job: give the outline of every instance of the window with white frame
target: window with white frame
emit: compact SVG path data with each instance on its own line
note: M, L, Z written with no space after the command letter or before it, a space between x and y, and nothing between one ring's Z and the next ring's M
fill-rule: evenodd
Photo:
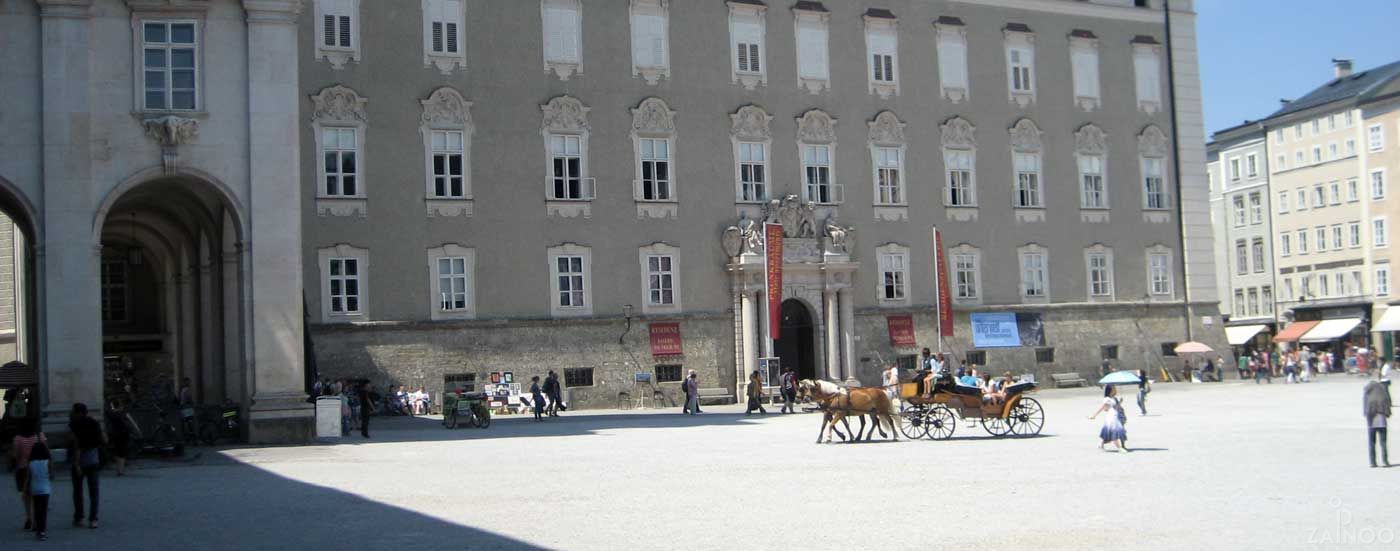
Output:
M1317 276L1319 297L1327 297L1331 296L1331 280L1329 279L1327 274L1320 274Z
M1346 182L1346 200L1349 202L1355 202L1359 200L1358 180L1355 178L1349 178Z
M1332 142L1328 144L1328 159L1333 160L1337 159L1339 155L1339 150L1337 142Z
M1233 157L1229 159L1230 180L1239 180L1241 177L1241 170L1240 159L1237 157Z
M1161 66L1159 50L1160 46L1154 43L1134 43L1133 57L1136 89L1139 109L1152 113L1156 112L1161 106Z
M1040 155L1036 153L1014 153L1015 181L1016 197L1015 206L1021 208L1038 208L1043 206L1040 182Z
M1280 191L1277 195L1277 212L1280 214L1285 214L1289 212L1288 205L1288 192L1284 191Z
M767 144L760 142L738 142L737 146L738 154L739 193L738 199L743 202L762 202L768 200L767 165L766 161L767 153Z
M1073 31L1070 37L1070 51L1072 75L1076 105L1085 110L1091 110L1098 107L1100 103L1099 61L1098 42L1089 31Z
M1287 157L1285 154L1279 154L1276 158L1276 164L1274 172L1282 171L1286 169Z
M1293 298L1293 280L1290 278L1283 278L1282 283L1283 285L1280 298L1287 300Z
M101 258L100 271L100 285L101 319L102 323L120 323L128 321L128 301L129 266L125 255L117 256L106 255Z
M803 10L795 10L796 26L796 43L799 84L813 94L829 87L828 24L828 13Z
M1240 239L1235 242L1236 275L1246 275L1249 271L1249 267L1248 246L1246 240Z
M1291 255L1291 236L1286 232L1280 234L1279 239L1279 255L1285 257Z
M944 148L944 155L946 179L947 183L945 195L946 206L963 207L976 206L976 190L974 174L975 160L975 152L971 150L965 150Z
M1259 302L1258 289L1252 287L1248 289L1248 315L1253 316L1258 315L1259 311Z
M1236 195L1232 198L1234 217L1234 227L1242 227L1246 225L1247 221L1247 213L1245 205L1245 200L1243 195Z
M1315 164L1321 163L1323 159L1321 146L1313 146L1312 151L1312 162Z
M1301 229L1295 231L1295 236L1297 243L1298 254L1305 254L1309 253L1307 229Z
M898 40L897 29L897 20L886 16L874 16L868 11L864 18L869 80L869 91L883 98L899 93L898 67L899 63L897 44Z
M956 103L966 98L969 91L966 33L965 27L960 19L945 16L939 18L935 23L937 38L936 46L940 85L943 96Z
M741 84L750 90L766 82L765 41L766 24L765 20L766 6L736 2L729 2L730 11L729 18L731 40L732 78L733 82Z
M425 66L434 63L443 74L449 73L453 66L465 66L465 53L461 43L461 31L464 25L464 15L462 0L422 0L424 26Z
M1336 114L1329 114L1327 118L1327 127L1329 132L1336 130Z
M437 259L436 265L438 280L438 309L445 312L461 311L467 309L468 281L467 262L465 257L444 257Z
M881 275L878 299L882 304L906 304L909 299L907 286L909 279L908 263L909 255L907 248L892 243L878 248L878 266Z
M1314 296L1312 289L1312 276L1306 275L1299 278L1299 293L1298 295L1300 299Z
M452 243L435 248L427 249L433 301L431 318L435 320L458 319L470 319L474 317L475 307L474 287L475 279L475 249Z
M1253 238L1251 242L1251 252L1253 264L1253 271L1256 273L1261 273L1265 271L1265 250L1263 238Z
M1098 155L1081 155L1077 156L1081 183L1081 207L1096 209L1108 208L1107 186L1104 180L1103 157Z
M1386 221L1386 217L1377 217L1372 219L1373 247L1380 248L1388 246L1388 238Z
M564 244L559 246L548 248L547 253L551 278L551 313L556 317L587 315L592 314L591 283L591 248L573 244Z
M631 7L630 11L632 44L633 76L642 78L649 84L655 84L663 77L670 77L669 61L668 6L665 0L631 0Z
M1235 289L1233 298L1231 311L1233 316L1237 318L1243 318L1246 314L1246 307L1244 297L1244 289Z
M638 138L639 162L640 199L648 201L670 201L674 199L671 181L671 169L670 140L661 138Z
M464 181L465 164L464 131L431 130L431 138L432 196L436 198L463 198L467 196Z
M1258 176L1258 165L1257 156L1254 154L1250 154L1246 156L1246 173L1248 177L1254 177Z
M1374 124L1367 127L1367 142L1369 151L1373 152L1382 150L1384 147L1384 127L1380 124Z
M901 147L872 147L876 188L876 204L883 205L899 205L906 204L903 189L903 165Z
M1353 116L1351 111L1346 111L1343 113L1344 121L1344 128L1351 128L1353 124Z
M591 191L585 183L582 171L582 136L574 135L550 135L549 140L551 157L552 199L561 200L582 200L591 198Z
M420 127L426 153L427 195L430 213L447 215L458 214L471 215L470 207L461 203L446 205L442 200L458 201L471 199L471 138L474 127L470 112L471 102L467 101L452 87L439 87L422 103L422 112Z
M1337 181L1329 182L1330 197L1329 202L1330 205L1338 205L1342 202L1341 191L1341 183Z
M1086 268L1088 276L1088 293L1090 297L1111 297L1113 293L1113 272L1111 251L1099 246L1086 250Z
M1143 157L1141 161L1144 183L1144 194L1145 208L1159 210L1168 208L1167 191L1164 184L1163 169L1163 159L1155 157Z
M359 17L360 0L316 0L317 16L315 22L317 39L316 44L316 59L329 61L334 69L341 69L350 60L360 61Z
M1379 265L1375 267L1373 286L1376 296L1389 296L1389 269L1388 264L1385 265Z
M1274 145L1280 145L1284 143L1284 134L1282 129L1277 129L1273 131Z
M1345 155L1349 157L1356 155L1356 143L1354 138L1347 138L1344 143L1345 147Z
M1315 119L1311 121L1312 133L1313 136L1321 135L1321 119Z
M1296 210L1302 211L1308 209L1307 196L1307 190L1304 188L1298 188L1296 191L1296 200L1295 206Z
M1264 209L1262 203L1262 194L1256 191L1249 194L1250 220L1251 224L1262 224L1264 217Z
M1149 292L1153 295L1172 295L1171 255L1166 252L1149 252L1148 257Z
M1313 190L1313 195L1312 208L1323 208L1326 204L1326 191L1324 185L1319 183L1314 185Z
M1295 167L1299 167L1304 166L1306 162L1305 152L1300 150L1295 152Z
M1008 71L1008 85L1011 93L1016 96L1029 96L1034 94L1034 52L1029 41L1017 41L1012 43L1009 39L1006 51L1006 55Z
M980 254L974 249L965 248L951 255L953 270L954 292L954 299L961 301L976 301L980 296Z
M1046 298L1048 293L1047 284L1047 254L1037 247L1020 251L1021 283L1022 298Z
M648 304L654 306L668 306L674 304L675 298L675 291L674 280L675 276L674 263L674 257L670 255L647 255Z
M805 144L803 148L803 175L804 192L806 200L816 203L829 204L838 202L834 190L832 179L831 145L821 144Z
M368 250L354 247L347 244L340 244L335 246L318 249L317 255L322 287L321 296L321 308L322 320L326 322L348 322L368 319L368 303L366 299L369 281Z
M1369 176L1371 195L1371 199L1375 200L1385 199L1386 195L1385 169L1377 169L1370 171Z
M1328 250L1327 230L1326 227L1320 226L1314 228L1316 238L1314 242L1315 250L1318 252L1323 252Z
M333 314L343 315L359 313L360 307L359 264L357 258L330 258L328 264L328 280L330 299L330 309Z
M140 24L142 29L143 97L143 109L149 111L195 111L198 106L198 52L197 24L193 21L144 21Z
M1272 315L1274 311L1274 298L1271 286L1265 286L1260 287L1261 301L1260 313L1264 315Z
M579 0L541 0L542 17L544 65L546 73L553 71L559 78L566 80L573 74L582 72L581 42L582 34L581 22L582 16L582 7Z
M324 176L323 197L358 197L363 195L358 179L359 171L358 157L359 145L359 128L325 127L321 129L322 168Z

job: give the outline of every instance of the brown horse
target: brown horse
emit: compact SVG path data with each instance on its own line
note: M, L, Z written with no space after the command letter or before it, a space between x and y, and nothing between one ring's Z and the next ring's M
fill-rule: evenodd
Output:
M846 415L853 413L872 416L873 426L866 438L870 440L877 429L885 437L883 424L888 423L893 438L898 441L898 434L893 403L883 389L860 387L843 388L827 381L805 379L799 382L799 390L803 395L810 396L825 408L827 413L824 418L817 442L821 442L822 433L826 432L827 442L831 441L831 430L835 430L835 422L840 421L845 422ZM857 433L856 441L861 437ZM862 416L862 432L864 421Z

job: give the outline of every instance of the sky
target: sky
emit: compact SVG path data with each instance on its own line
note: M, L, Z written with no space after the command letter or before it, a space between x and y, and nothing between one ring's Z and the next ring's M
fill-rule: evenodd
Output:
M1325 3L1312 0L1196 0L1198 40L1207 138L1216 131L1266 116L1279 108L1279 98L1295 99L1333 78L1332 58L1352 58L1356 72L1400 60L1400 0L1331 0Z

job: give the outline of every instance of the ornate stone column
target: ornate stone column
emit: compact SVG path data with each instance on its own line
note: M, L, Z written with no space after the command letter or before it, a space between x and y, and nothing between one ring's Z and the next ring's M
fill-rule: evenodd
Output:
M744 291L739 293L741 298L741 317L743 330L741 345L743 349L743 360L739 367L736 380L740 383L736 388L736 396L741 397L744 392L742 382L746 380L748 374L757 369L757 349L755 345L755 307L751 292Z
M251 351L246 361L251 374L251 404L249 408L249 441L259 443L308 441L313 435L314 411L305 394L301 227L300 108L298 69L298 29L295 23L301 8L301 0L242 0L247 18L249 130L249 161L246 220L250 248L244 250L250 295L244 297L246 311L250 311Z
M758 325L760 343L757 349L759 353L758 357L771 357L773 354L773 341L770 332L770 326L769 321L770 317L768 303L766 294L768 290L756 292L756 299L758 303ZM752 373L751 369L748 373Z
M842 376L848 384L856 381L855 375L856 355L854 344L854 322L853 315L854 307L851 289L847 288L839 290L840 329L844 352L843 358L844 363Z
M828 289L823 292L825 307L826 356L827 362L825 377L832 380L841 380L841 365L840 344L841 324L839 320L838 299L836 290Z

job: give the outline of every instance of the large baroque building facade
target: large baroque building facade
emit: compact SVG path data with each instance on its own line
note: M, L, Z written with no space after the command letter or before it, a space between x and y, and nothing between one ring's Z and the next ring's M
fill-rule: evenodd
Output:
M910 364L920 348L943 349L965 362L1018 373L1093 372L1104 358L1132 367L1168 366L1174 343L1195 339L1221 347L1191 2L1128 1L980 0L797 1L535 0L513 2L314 0L299 21L301 278L320 375L444 389L447 383L481 384L492 371L513 371L519 381L550 369L559 372L576 404L609 406L643 374L665 384L694 368L704 387L739 392L739 382L765 357L776 357L803 376L874 383L884 363ZM1025 313L1043 323L1044 343L1013 348L978 348L971 335L971 316L985 313ZM940 340L935 320L934 229L941 231L954 315L954 336ZM784 278L779 289L765 281L757 227L764 221L784 223Z

